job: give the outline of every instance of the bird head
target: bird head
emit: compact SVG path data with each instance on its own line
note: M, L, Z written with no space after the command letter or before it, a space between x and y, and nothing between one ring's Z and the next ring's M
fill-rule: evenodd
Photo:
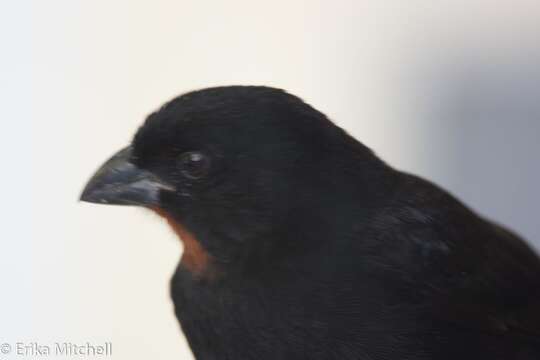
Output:
M194 272L205 272L209 266L233 267L253 263L263 263L268 254L280 253L282 247L290 248L301 243L301 237L293 234L306 234L304 227L317 231L322 215L332 203L339 200L337 195L344 173L375 159L369 150L353 139L319 112L296 97L278 89L248 86L232 86L206 89L185 94L170 101L149 116L137 132L131 144L114 155L90 179L81 196L81 200L94 203L142 206L153 210L165 217L184 242L185 248L182 263ZM360 161L350 165L351 154L356 154Z

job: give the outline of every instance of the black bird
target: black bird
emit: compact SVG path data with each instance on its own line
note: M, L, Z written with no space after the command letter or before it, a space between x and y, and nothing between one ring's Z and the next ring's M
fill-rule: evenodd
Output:
M170 284L177 317L197 360L283 359L440 360L540 360L540 260L522 239L500 226L483 219L445 191L423 179L393 169L322 114L298 98L283 91L267 87L233 86L206 89L180 95L149 116L136 134L131 145L117 153L97 171L84 190L81 199L88 202L144 206L164 216L183 241L185 250Z

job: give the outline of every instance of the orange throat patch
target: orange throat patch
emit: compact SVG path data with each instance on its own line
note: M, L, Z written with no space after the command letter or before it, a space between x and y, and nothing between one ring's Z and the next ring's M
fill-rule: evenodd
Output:
M200 275L204 274L210 262L210 256L195 237L192 233L162 210L153 207L152 210L165 219L171 228L181 240L184 246L184 250L181 259L181 265L183 266L193 274Z

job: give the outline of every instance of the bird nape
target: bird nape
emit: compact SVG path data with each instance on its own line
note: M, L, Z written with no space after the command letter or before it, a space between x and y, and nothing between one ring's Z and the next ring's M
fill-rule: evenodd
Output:
M178 96L147 117L129 146L117 153L96 172L82 193L81 200L95 203L144 206L164 217L184 243L184 253L170 284L177 317L197 360L286 359L437 360L540 360L540 261L536 254L515 234L479 216L442 189L425 180L395 170L317 110L296 97L276 88L248 86L232 86L205 89Z

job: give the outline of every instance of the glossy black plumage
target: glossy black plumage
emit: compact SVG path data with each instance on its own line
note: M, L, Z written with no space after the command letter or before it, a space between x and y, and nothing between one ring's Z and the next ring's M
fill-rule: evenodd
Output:
M279 359L446 360L540 360L540 260L518 236L480 217L443 190L423 179L391 169L364 146L300 99L274 88L237 86L207 89L177 97L149 116L134 138L131 163L175 190L161 188L159 209L172 221L182 225L197 240L206 258L196 269L183 260L170 283L177 316L197 360ZM190 178L178 167L180 155L198 150L209 158L209 171L201 178Z

